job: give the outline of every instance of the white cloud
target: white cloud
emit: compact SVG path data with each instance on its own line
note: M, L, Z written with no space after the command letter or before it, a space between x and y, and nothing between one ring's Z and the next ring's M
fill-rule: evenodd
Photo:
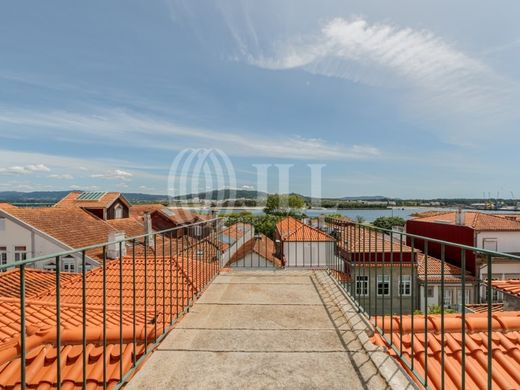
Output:
M18 165L4 168L0 168L0 174L15 175L26 175L31 174L35 172L48 172L51 170L43 164L37 164L35 165L28 165L24 166Z
M374 85L397 86L422 92L429 103L441 103L450 110L460 112L477 111L483 109L490 111L498 109L500 105L499 100L506 96L505 82L483 63L459 51L451 44L427 31L402 28L388 24L371 24L363 19L345 20L340 17L327 22L318 34L274 44L271 56L258 52L248 53L247 62L263 68L275 70L300 68L310 73L345 79Z
M48 176L49 178L63 180L71 180L75 177L69 174L52 174Z
M250 185L242 185L241 188L243 190L254 190L255 188L254 186Z
M133 174L129 172L119 169L112 169L114 170L109 170L103 173L99 173L90 175L90 177L95 178L107 179L128 180L133 176Z
M97 130L96 141L103 137L120 145L124 142L128 145L157 149L176 150L193 147L193 145L204 147L213 147L217 143L219 148L231 156L253 156L314 160L349 159L361 159L379 157L382 153L373 145L347 145L329 142L321 139L287 135L254 135L244 132L230 132L182 126L170 121L136 115L118 110L104 111L95 115L85 115L61 111L39 112L18 110L14 111L4 110L0 115L0 123L8 123L14 133L16 126L28 126L38 129L38 136L46 130L53 135L57 129L74 135L75 140L80 142L91 137L93 127Z

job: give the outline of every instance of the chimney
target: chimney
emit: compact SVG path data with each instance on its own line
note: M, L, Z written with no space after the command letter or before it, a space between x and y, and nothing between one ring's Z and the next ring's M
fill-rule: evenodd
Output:
M122 242L121 244L117 243L109 244L107 247L107 259L119 259L120 255L119 249L121 248L122 251L121 255L123 258L126 254L126 243ZM110 232L108 236L108 242L112 242L126 239L125 238L125 233L121 232Z
M152 235L151 234L153 233L152 224L151 214L149 212L145 212L143 218L144 218L144 222L145 234L150 236L147 236L148 246L152 248L153 249L155 249L155 243Z
M464 212L461 208L458 208L456 212L456 216L455 221L457 225L464 225L465 221L465 217Z

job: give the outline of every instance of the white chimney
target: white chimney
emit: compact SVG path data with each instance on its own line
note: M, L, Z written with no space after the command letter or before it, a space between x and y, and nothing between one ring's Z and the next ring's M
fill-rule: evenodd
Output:
M457 225L464 225L465 221L465 218L464 211L461 211L463 210L459 208L456 212L456 216L455 221Z
M147 236L148 246L152 248L153 249L155 249L155 244L153 236L151 234L153 233L152 224L151 214L149 213L145 213L144 216L144 222L145 234L150 236Z
M119 249L121 248L122 251L121 256L126 256L126 242L118 243L113 243L112 242L126 239L125 238L125 233L121 232L110 232L108 236L108 241L112 243L108 245L107 248L107 259L118 259L120 255Z

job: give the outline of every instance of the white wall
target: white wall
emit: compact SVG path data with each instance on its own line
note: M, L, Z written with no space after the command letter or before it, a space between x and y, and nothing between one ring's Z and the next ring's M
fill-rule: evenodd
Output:
M334 241L312 242L295 242L285 241L283 244L286 267L320 267L324 268L331 264L332 264L334 255Z
M459 297L460 293L463 289L459 286L455 286L445 285L444 287L445 293L449 291L451 294L451 303L448 308L458 309L462 302L462 296ZM434 287L434 296L427 299L427 305L440 305L442 297L440 296L441 290L440 285L428 283L428 287ZM468 304L475 303L475 293L473 284L466 284L466 289L469 295L464 303ZM424 285L420 285L420 298L419 296L421 310L424 314L425 310L425 294Z
M65 251L71 249L55 242L44 235L32 229L28 228L16 220L0 211L0 218L4 218L4 229L0 229L0 247L7 247L7 256L8 264L14 264L14 250L16 246L25 246L28 259L34 257L48 255ZM37 262L33 267L43 269L47 264L56 261L53 259ZM79 267L81 263L81 256L79 255L71 259L75 266L75 270L79 272ZM94 266L98 264L87 258L87 265ZM64 269L62 260L62 271Z
M277 268L271 262L267 261L264 257L257 254L257 253L251 252L241 259L231 264L232 268L261 268L272 269Z
M497 252L514 253L520 253L520 232L512 231L514 232L478 232L476 235L476 246L483 249L483 239L497 239Z

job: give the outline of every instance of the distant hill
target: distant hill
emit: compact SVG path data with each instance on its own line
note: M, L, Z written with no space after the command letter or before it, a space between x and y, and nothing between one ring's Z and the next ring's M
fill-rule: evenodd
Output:
M179 196L172 198L177 200L182 199L190 200L195 198L209 200L239 199L263 199L267 198L268 194L267 193L254 190L239 190L224 189L222 190L215 190L193 194Z
M50 204L55 203L69 193L71 191L48 191L26 192L6 191L4 192L0 192L0 202L17 203L35 203ZM131 203L163 203L168 202L168 195L154 195L139 193L122 193Z
M342 197L341 200L349 200L356 201L354 200L365 201L383 201L391 199L391 198L383 196L360 196L356 197L350 196L348 197Z

